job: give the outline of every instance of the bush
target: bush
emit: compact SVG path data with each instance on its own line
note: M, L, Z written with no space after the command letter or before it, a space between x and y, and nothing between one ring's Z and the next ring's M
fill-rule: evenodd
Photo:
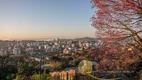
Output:
M47 74L41 74L43 75L37 74L33 74L35 75L32 75L31 79L34 80L51 80L51 76Z

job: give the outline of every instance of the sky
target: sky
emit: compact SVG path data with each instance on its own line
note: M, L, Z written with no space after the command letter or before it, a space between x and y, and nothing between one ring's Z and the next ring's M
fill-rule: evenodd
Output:
M95 9L91 9L92 3L91 5L90 0L0 0L0 39L23 39L42 38L68 38L87 37L95 37L95 29L91 26L91 22L90 19L94 13L95 11Z

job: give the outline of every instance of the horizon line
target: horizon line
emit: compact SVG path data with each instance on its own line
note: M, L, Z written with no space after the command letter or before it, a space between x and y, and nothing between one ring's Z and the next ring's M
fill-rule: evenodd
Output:
M83 38L97 38L95 37L81 37L69 38L62 38L59 37L55 38L30 38L20 39L16 38L18 39L0 39L1 40L37 40L40 39L38 40L47 39L70 39Z

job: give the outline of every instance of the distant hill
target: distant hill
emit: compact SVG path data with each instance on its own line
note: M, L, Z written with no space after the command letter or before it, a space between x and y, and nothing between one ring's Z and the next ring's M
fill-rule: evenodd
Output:
M82 41L97 41L99 39L95 38L85 37L83 38L76 38L73 40Z

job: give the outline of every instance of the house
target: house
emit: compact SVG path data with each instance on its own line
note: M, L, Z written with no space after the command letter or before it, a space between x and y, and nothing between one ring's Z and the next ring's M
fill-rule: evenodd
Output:
M68 48L65 48L63 51L63 53L68 54L71 52Z

